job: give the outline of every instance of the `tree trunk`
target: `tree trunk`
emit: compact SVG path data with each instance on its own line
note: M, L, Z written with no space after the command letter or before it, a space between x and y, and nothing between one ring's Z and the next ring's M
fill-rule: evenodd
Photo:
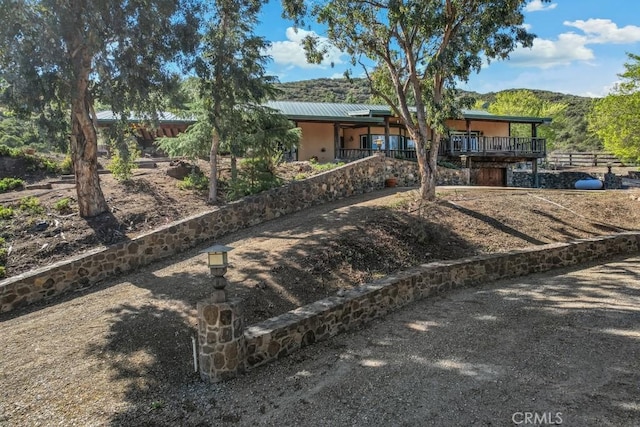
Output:
M97 167L97 134L90 115L91 107L91 101L88 89L89 74L91 69L91 57L85 52L77 54L73 61L76 80L72 98L72 106L70 148L75 174L76 187L80 217L92 217L108 211L109 209L100 186L100 182Z
M231 163L231 181L235 183L237 179L238 175L237 166L237 158L232 152L230 157Z
M217 203L217 157L220 144L220 139L218 134L215 130L213 133L212 142L210 153L210 183L209 190L208 203L213 204Z

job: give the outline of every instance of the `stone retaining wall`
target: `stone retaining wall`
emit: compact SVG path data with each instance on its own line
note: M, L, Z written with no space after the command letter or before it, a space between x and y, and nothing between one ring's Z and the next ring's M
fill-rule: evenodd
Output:
M472 257L465 259L430 263L350 290L342 297L330 297L251 326L245 331L247 363L248 367L256 367L284 356L313 343L323 340L385 314L418 299L454 288L547 271L555 268L572 266L621 254L631 254L640 251L640 232L631 232L616 235L541 246L499 254Z
M579 180L593 178L597 178L604 182L604 189L618 189L622 188L622 179L614 174L602 173L597 173L575 172L566 171L564 172L538 172L538 188L559 189L575 189L575 183ZM508 186L513 187L533 188L533 175L531 172L519 171L514 171L508 174Z
M111 276L129 271L227 234L277 217L331 201L383 188L385 179L394 176L398 177L399 185L414 185L417 181L417 165L411 162L377 156L356 161L330 171L249 197L179 221L135 238L109 247L100 248L61 262L0 281L0 312L7 312L17 307L60 294L67 291L90 285ZM449 181L457 180L452 172L447 171L442 174ZM461 175L464 180L464 170Z

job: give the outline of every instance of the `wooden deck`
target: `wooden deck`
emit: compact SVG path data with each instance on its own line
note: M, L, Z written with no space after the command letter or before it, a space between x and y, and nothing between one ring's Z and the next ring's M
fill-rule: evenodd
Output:
M546 142L545 138L527 137L478 137L457 136L443 140L440 145L439 152L439 157L474 157L507 158L529 159L544 158L546 154ZM364 158L379 152L384 153L389 157L411 160L416 160L416 150L402 150L352 149L343 149L338 150L338 158L348 160Z

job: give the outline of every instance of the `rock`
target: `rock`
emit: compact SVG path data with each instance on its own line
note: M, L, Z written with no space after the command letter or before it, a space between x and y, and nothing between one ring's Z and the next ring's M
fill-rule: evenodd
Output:
M43 231L47 229L49 225L49 223L45 221L41 221L37 223L32 227L31 231L35 232L39 232Z
M42 189L52 189L52 184L50 183L45 183L43 184L32 184L25 186L26 191L27 190Z
M174 178L182 180L187 176L191 174L193 168L188 163L181 161L172 162L169 168L166 173L170 176Z

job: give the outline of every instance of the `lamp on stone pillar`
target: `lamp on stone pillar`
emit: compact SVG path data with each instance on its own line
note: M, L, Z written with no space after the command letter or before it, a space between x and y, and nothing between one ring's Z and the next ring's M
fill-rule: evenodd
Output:
M225 289L228 282L224 275L226 274L228 265L228 252L234 248L217 244L214 245L200 252L203 253L207 253L207 261L213 280L214 291L212 297L212 302L226 302L226 293Z

